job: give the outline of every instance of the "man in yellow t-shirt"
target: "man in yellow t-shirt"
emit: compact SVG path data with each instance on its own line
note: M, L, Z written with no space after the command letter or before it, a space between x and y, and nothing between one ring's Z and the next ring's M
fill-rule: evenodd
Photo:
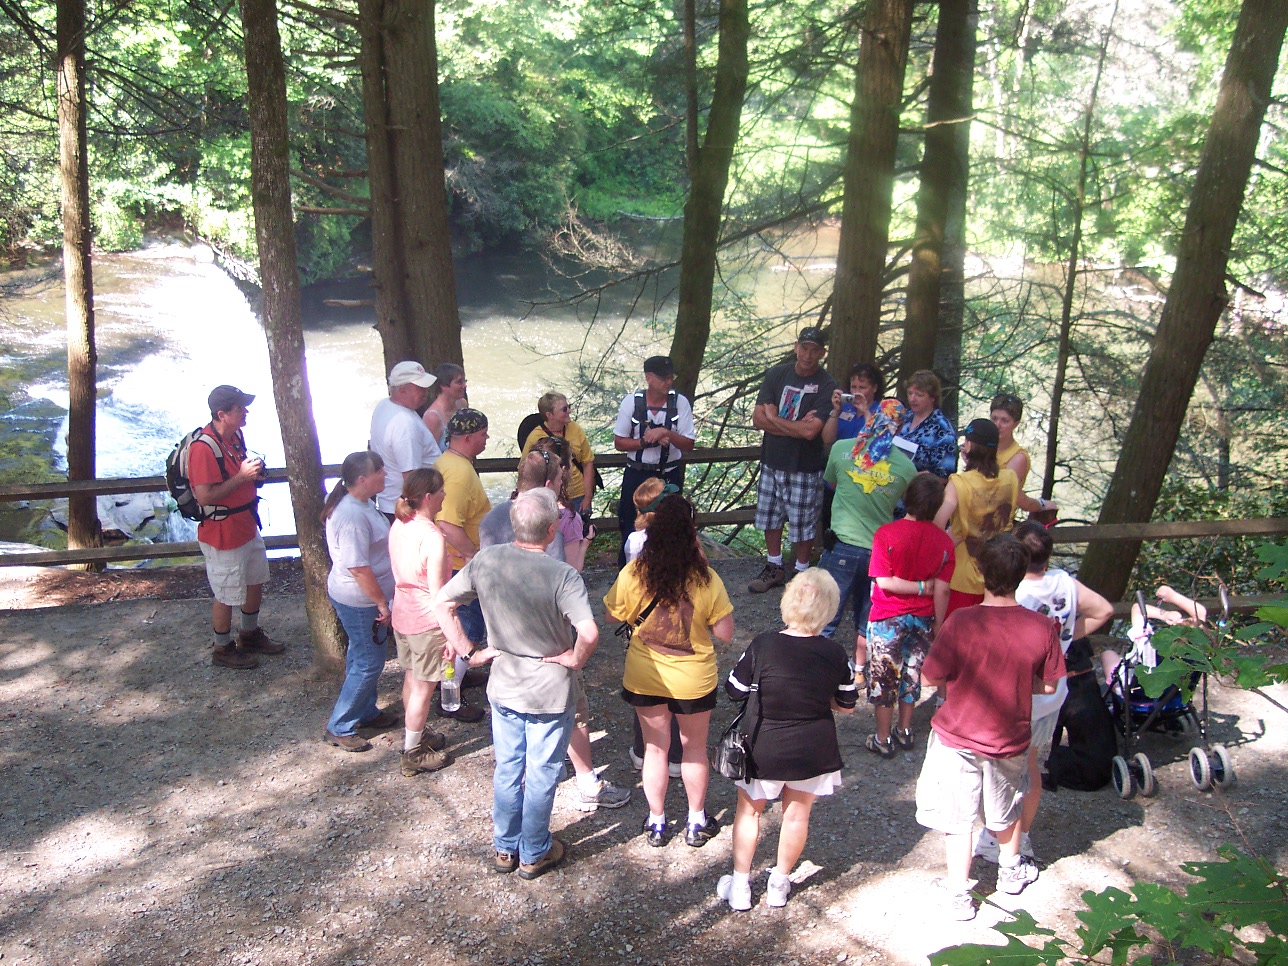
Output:
M523 444L521 456L526 456L543 437L554 437L564 440L571 459L571 463L563 494L584 518L588 519L592 512L595 474L594 465L594 454L586 435L579 425L571 419L569 403L565 395L555 392L548 392L539 399L537 408L544 421L532 430Z
M459 572L479 550L479 523L492 507L472 461L485 449L488 439L488 420L482 412L464 407L454 413L448 423L449 445L433 466L444 476L444 502L435 520L448 546L453 573ZM459 607L457 614L468 638L477 645L486 640L486 628L477 598L467 606ZM462 703L461 710L454 712L437 711L440 717L453 717L460 720L479 721L484 715L480 709Z

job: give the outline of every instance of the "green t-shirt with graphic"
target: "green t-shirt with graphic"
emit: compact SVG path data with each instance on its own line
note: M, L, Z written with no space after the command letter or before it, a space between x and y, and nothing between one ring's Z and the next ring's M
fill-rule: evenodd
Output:
M826 482L835 486L835 494L832 506L832 529L842 542L858 547L871 548L875 532L880 527L892 521L895 507L917 471L912 461L896 446L892 446L885 457L867 469L859 467L852 455L856 440L837 440L831 449L824 476Z

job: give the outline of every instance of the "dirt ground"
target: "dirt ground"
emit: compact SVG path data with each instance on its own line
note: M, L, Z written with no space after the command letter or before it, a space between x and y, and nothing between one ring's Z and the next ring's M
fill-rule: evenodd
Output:
M262 623L290 649L249 673L209 665L208 600L125 599L140 594L204 594L200 572L128 578L0 572L0 618L0 960L9 964L319 964L351 966L425 960L441 964L724 964L919 963L932 951L959 942L996 942L1001 910L986 905L972 924L945 921L933 881L943 870L941 838L914 824L912 800L921 750L880 761L861 746L874 724L868 708L839 719L846 788L818 804L793 896L783 910L765 906L763 871L753 881L755 908L734 914L714 896L715 881L730 865L730 831L698 850L676 837L663 849L648 848L638 831L646 810L641 792L622 810L582 814L560 793L552 824L573 847L570 862L534 883L489 872L491 752L487 725L446 725L456 764L436 775L401 778L394 735L379 739L369 754L345 754L320 740L338 684L312 677L302 600L286 566L270 586ZM1240 780L1231 794L1199 793L1189 784L1185 744L1154 736L1145 743L1162 786L1156 798L1121 802L1112 791L1047 795L1032 836L1043 866L1041 878L1018 897L994 894L996 869L976 859L979 888L1001 907L1024 909L1069 936L1079 893L1142 879L1177 884L1180 862L1214 858L1219 843L1245 841L1281 868L1288 863L1288 717L1255 695L1219 689L1213 696L1215 734L1231 750ZM629 711L617 696L623 659L618 639L608 632L587 671L596 762L618 784L637 785L626 756ZM720 660L725 673L753 634L776 625L778 593L750 596L744 586L761 564L742 559L717 563L735 602L738 636ZM730 783L714 777L707 808L727 824L735 798ZM779 813L768 815L756 870L771 865ZM381 682L382 702L396 701L402 676L391 662ZM597 570L586 575L597 603L612 577ZM933 703L922 703L914 727L924 739ZM668 813L682 815L682 793L673 782ZM732 706L722 701L712 732L732 718Z

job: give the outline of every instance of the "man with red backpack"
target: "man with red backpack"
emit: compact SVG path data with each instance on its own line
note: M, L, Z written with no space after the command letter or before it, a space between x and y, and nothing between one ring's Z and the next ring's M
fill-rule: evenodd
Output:
M257 484L263 477L265 467L259 458L248 459L242 430L247 418L247 408L256 397L229 385L217 386L207 397L212 421L190 445L187 468L193 495L203 511L197 534L214 600L211 613L215 639L212 663L225 668L248 669L258 666L257 654L279 654L286 647L269 639L258 625L263 586L269 576L265 545L259 529ZM232 607L239 608L239 629L233 641Z

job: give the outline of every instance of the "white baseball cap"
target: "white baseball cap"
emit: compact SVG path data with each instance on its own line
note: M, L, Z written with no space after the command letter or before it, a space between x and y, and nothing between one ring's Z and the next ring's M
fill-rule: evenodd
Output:
M388 379L389 388L395 388L408 384L414 384L423 388L430 388L436 381L436 377L432 374L428 373L420 363L415 361L404 361L395 365L390 372Z

